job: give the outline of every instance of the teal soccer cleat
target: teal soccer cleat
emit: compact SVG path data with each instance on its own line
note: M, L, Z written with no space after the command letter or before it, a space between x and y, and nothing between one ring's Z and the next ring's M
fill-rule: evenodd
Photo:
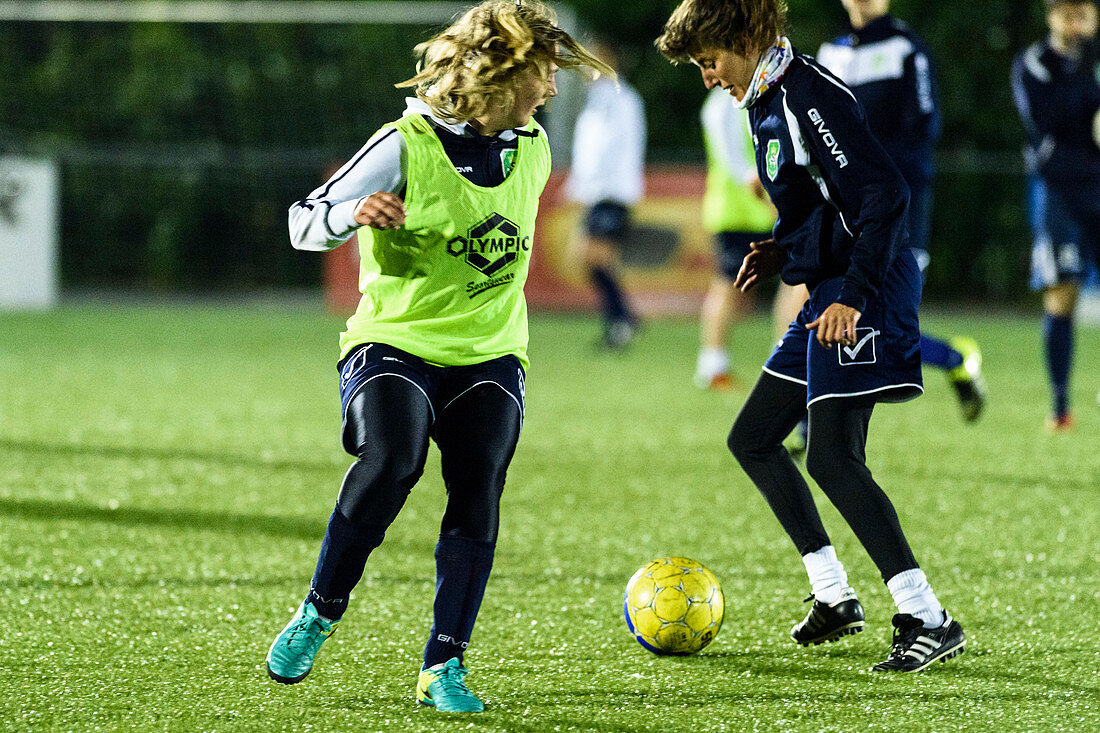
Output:
M335 631L338 621L329 622L321 618L311 603L303 602L289 623L275 639L268 653L266 663L268 674L275 681L285 684L294 684L305 678L311 670L315 656L323 642Z
M460 664L459 658L455 657L445 662L420 671L417 687L417 699L421 705L434 707L441 712L482 712L485 706L465 685L464 678L469 671Z

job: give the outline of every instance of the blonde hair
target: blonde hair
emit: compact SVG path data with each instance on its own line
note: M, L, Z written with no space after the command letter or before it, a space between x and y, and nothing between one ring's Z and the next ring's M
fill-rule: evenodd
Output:
M674 63L689 62L704 49L729 50L743 55L750 50L761 51L775 43L776 39L785 33L787 6L785 0L683 0L666 22L662 35L656 39L655 44L660 53Z
M415 51L420 58L415 76L394 86L415 88L416 96L427 104L438 118L453 122L464 122L482 116L491 105L509 105L514 97L517 82L524 72L534 70L545 82L550 77L552 66L584 72L593 77L600 75L615 78L615 71L588 51L557 25L554 11L537 0L486 0L469 10L448 28L433 38L416 46Z

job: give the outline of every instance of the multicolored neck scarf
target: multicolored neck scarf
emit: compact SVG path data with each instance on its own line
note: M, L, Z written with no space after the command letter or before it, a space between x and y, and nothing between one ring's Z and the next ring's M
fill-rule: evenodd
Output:
M764 53L755 70L749 87L743 98L735 102L735 106L742 109L748 108L784 74L794 55L792 44L787 37L779 37L774 45Z

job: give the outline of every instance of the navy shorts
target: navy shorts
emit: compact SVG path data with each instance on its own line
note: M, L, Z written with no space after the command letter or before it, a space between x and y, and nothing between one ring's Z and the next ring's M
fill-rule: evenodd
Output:
M1037 290L1064 283L1081 284L1089 273L1090 269L1097 266L1098 236L1100 229L1100 185L1083 185L1078 188L1053 188L1036 179L1032 182L1029 196L1031 207L1031 220L1035 229L1035 238L1032 250L1030 287Z
M518 358L510 355L473 365L444 367L430 364L412 354L382 343L367 343L355 347L337 366L340 374L340 391L342 407L342 431L346 430L348 405L356 394L369 382L377 377L398 378L407 381L423 393L431 411L433 427L439 416L459 397L478 385L491 384L503 390L514 400L522 418L525 412L525 372Z
M921 291L921 275L912 251L906 247L899 255L888 273L881 293L869 301L857 324L855 346L836 345L829 349L822 347L806 324L816 319L839 295L843 277L830 278L815 287L803 308L763 367L764 371L777 377L805 385L807 390L807 407L819 400L838 397L869 396L879 402L902 402L923 394L918 313Z
M630 215L629 208L622 203L607 200L596 203L587 212L585 223L587 234L592 237L608 239L616 242L620 242L626 239L630 224Z
M770 232L759 233L724 231L715 234L714 239L716 267L719 273L725 278L732 281L736 278L744 258L749 252L751 243L766 240L771 236Z

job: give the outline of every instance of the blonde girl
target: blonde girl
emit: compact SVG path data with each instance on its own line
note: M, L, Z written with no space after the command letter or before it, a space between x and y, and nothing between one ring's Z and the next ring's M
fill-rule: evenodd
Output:
M378 546L422 473L430 439L438 445L447 499L436 550L436 588L433 619L417 684L418 702L446 712L478 712L484 705L466 686L464 659L491 569L498 532L500 498L522 425L528 332L523 286L527 274L539 197L550 172L550 154L545 132L532 115L556 93L555 74L560 68L607 74L611 71L557 26L552 11L541 3L489 0L473 7L442 33L415 48L420 60L416 75L398 85L416 90L401 118L384 126L331 179L289 209L290 240L297 249L323 251L337 247L358 231L361 301L340 339L340 382L344 449L356 458L344 478L322 542L309 593L267 654L267 673L279 683L296 684L310 672L317 651L338 625L371 551Z

